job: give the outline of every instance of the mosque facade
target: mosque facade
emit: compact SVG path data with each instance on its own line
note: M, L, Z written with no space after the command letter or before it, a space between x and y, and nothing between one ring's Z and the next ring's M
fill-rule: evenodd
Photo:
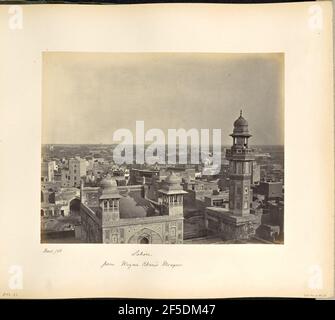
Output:
M80 210L82 230L82 240L85 242L102 243L159 244L183 244L183 197L185 193L181 185L181 178L172 173L167 177L162 186L158 191L159 196L156 202L145 197L144 190L144 186L130 186L118 187L114 178L109 176L105 177L101 182L99 187L81 187L81 206Z

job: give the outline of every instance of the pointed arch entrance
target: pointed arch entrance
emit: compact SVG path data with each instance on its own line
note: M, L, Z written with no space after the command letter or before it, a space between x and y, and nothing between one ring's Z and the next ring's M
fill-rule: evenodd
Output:
M155 231L148 228L143 228L135 233L129 238L128 243L147 244L162 244L163 242L161 236Z

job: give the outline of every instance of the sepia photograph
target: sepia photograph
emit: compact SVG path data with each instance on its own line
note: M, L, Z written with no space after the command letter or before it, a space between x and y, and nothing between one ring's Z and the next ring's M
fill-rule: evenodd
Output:
M284 244L284 53L121 53L47 52L43 52L42 65L42 139L41 162L41 243L174 244Z
M332 5L330 1L266 4L148 4L138 5L0 5L0 37L5 43L0 53L1 77L0 113L4 123L0 128L0 194L2 231L0 235L0 299L142 299L143 308L152 306L144 299L159 299L290 298L326 299L334 296L334 178L334 155L333 34ZM180 314L209 315L217 310L209 305L183 302ZM169 301L166 308L141 309L140 317L165 314L175 315L177 311ZM114 316L131 315L136 311L125 303L121 309L110 310Z

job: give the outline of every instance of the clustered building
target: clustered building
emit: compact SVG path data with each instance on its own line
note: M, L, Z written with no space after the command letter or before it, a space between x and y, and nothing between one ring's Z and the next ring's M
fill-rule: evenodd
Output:
M217 243L233 241L246 243L251 240L282 243L284 231L284 207L283 168L277 159L273 160L270 153L258 151L249 146L250 135L248 124L241 112L240 116L234 123L232 137L233 143L222 160L221 173L215 176L205 176L201 174L201 167L188 165L163 166L157 164L153 166L136 165L130 166L117 166L100 146L95 147L94 152L87 157L83 154L73 156L68 159L55 156L56 146L49 147L48 152L54 156L42 162L41 216L46 219L50 217L63 217L64 221L74 213L78 219L72 229L77 242L100 243L178 244L185 243L208 243L215 238ZM276 150L276 157L282 157L281 152ZM62 149L58 152L63 154L67 151ZM75 152L75 148L70 151Z

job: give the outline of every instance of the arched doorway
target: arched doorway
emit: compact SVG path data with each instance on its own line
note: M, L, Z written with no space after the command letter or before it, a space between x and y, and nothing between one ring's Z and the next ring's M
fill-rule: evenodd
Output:
M45 210L41 209L41 217L45 216L44 215L44 211Z
M142 244L149 244L149 239L147 237L144 237L140 238L140 239L139 243Z
M72 215L79 215L80 211L80 200L78 198L74 198L76 199L71 200L69 206L71 216Z
M127 241L127 243L140 244L162 244L163 242L162 238L159 233L151 229L147 228L143 228L133 234Z

